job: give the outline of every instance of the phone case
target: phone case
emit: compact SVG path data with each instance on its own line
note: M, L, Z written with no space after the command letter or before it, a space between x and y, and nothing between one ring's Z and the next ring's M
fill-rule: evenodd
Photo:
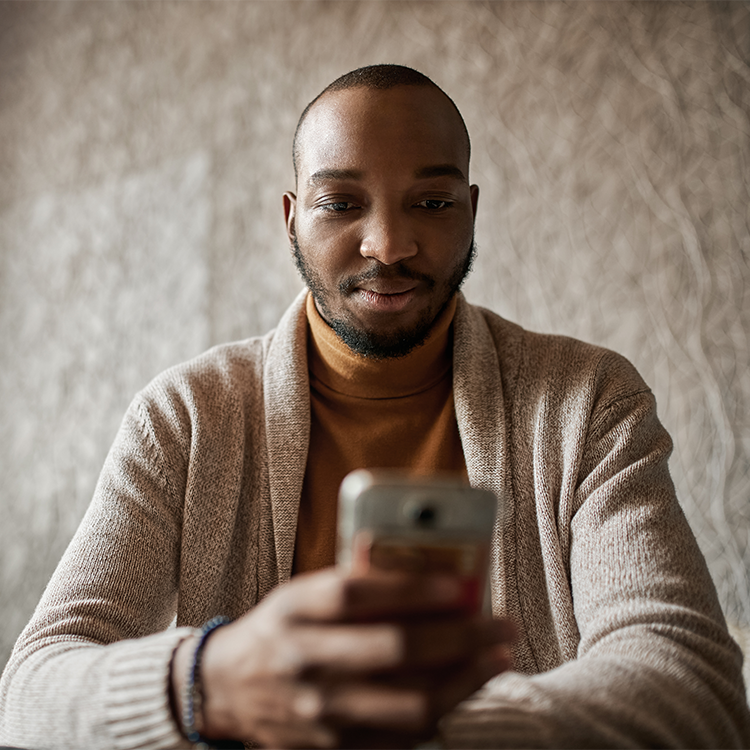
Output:
M344 478L339 495L338 563L352 572L362 572L373 566L385 570L403 570L414 574L437 573L457 575L463 579L467 599L477 609L485 589L490 541L499 510L498 500L492 492L474 488L451 477L417 477L402 472L358 470Z

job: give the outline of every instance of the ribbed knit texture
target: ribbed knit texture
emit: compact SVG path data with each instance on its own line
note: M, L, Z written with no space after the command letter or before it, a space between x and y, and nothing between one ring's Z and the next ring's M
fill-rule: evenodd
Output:
M459 298L454 320L453 385L456 417L471 484L494 490L505 502L505 514L496 527L492 552L493 611L517 621L516 672L496 679L442 722L449 746L480 747L750 747L750 718L740 674L741 652L728 635L707 568L675 498L666 463L672 443L656 417L654 398L630 364L616 354L564 338L532 334ZM307 457L310 418L304 295L300 296L272 334L220 347L159 377L134 399L106 462L90 508L13 653L0 684L0 743L58 750L185 747L167 711L166 678L171 653L186 630L165 630L177 610L177 626L198 626L216 614L239 617L291 574L298 508Z

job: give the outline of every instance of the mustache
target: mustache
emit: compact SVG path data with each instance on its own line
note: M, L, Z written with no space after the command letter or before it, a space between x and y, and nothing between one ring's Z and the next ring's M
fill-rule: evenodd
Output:
M390 281L399 280L411 280L423 282L429 289L433 289L436 283L433 277L411 268L404 262L400 261L393 265L386 266L375 261L370 267L355 275L343 279L338 286L340 293L347 294L364 282L377 279Z

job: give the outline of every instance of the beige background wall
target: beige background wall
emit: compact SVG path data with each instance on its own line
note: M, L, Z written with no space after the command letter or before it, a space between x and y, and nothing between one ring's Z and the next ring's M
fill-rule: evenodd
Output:
M676 439L672 470L686 512L705 552L730 621L750 626L750 238L750 7L747 3L513 2L0 2L0 614L0 666L87 506L101 464L131 396L159 371L220 341L262 333L272 326L300 286L284 241L280 194L293 184L288 150L297 116L306 102L334 77L362 64L389 61L413 65L430 75L453 96L464 114L474 142L473 180L481 185L478 262L466 295L533 329L566 333L615 348L632 359L656 392L662 418Z

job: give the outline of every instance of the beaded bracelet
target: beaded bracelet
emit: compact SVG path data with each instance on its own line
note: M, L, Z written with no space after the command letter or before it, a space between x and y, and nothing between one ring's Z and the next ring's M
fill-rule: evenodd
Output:
M198 750L210 750L211 746L207 740L201 736L195 725L195 711L196 699L201 699L200 678L200 664L204 647L210 634L220 627L230 622L228 618L219 616L210 620L203 625L198 643L194 650L183 694L182 728L185 735L190 742L195 744Z

